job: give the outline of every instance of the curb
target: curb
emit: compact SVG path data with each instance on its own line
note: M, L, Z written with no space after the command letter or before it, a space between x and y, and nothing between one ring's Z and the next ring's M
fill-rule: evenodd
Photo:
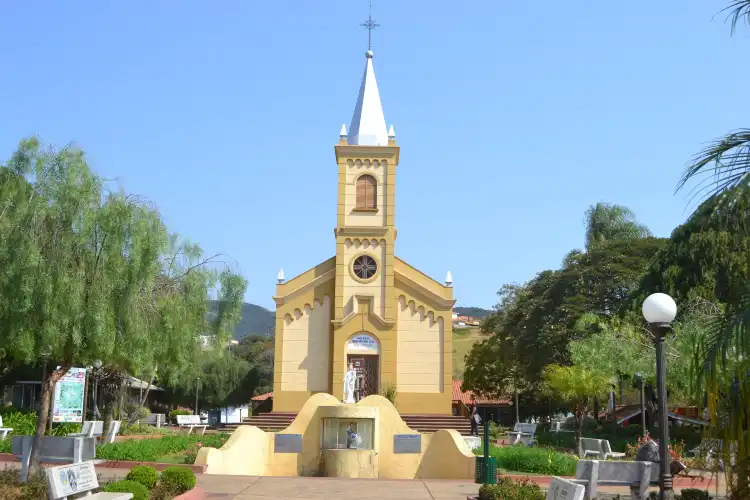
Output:
M157 470L160 471L166 468L175 466L180 467L190 468L194 473L201 474L205 473L206 465L175 464L169 463L148 462L140 461L110 460L96 459L94 460L96 468L125 469L129 469L138 465L145 465L153 467ZM0 453L0 462L21 462L13 454ZM45 462L41 462L46 465L60 465L60 462Z

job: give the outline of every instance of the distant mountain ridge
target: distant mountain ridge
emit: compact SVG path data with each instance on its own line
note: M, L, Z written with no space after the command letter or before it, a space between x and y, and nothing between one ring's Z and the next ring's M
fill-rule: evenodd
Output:
M254 304L247 303L243 303L242 308L242 316L234 331L233 338L238 340L250 334L265 335L270 337L274 337L275 331L275 312ZM486 309L475 307L455 307L454 312L463 316L471 316L478 319L484 318L492 312ZM216 314L218 306L216 301L209 301L209 314Z
M470 316L474 318L479 319L487 317L493 311L477 307L454 307L454 312L462 316Z
M242 316L235 329L233 338L239 340L250 334L265 335L270 337L274 337L275 329L275 313L257 305L247 303L243 303L242 308ZM218 308L218 301L209 301L209 312L215 314Z

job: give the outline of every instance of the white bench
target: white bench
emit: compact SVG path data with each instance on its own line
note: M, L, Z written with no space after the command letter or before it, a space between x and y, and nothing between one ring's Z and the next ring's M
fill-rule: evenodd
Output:
M581 484L585 487L587 499L596 499L598 485L611 486L626 486L630 488L632 500L645 500L648 495L648 489L651 484L658 484L659 465L651 462L580 460L579 460L576 469L576 476L575 483Z
M103 433L103 421L85 421L82 426L82 429L80 433L71 433L66 436L70 437L102 437ZM118 434L121 427L121 421L111 420L107 432L102 439L101 444L109 444L113 443L116 436Z
M600 458L604 460L611 458L619 459L625 456L625 453L617 452L612 452L609 440L589 438L581 438L579 445L579 457L584 458L591 456Z
M508 431L509 444L514 445L521 443L525 446L531 446L534 442L534 437L536 430L537 424L529 423L516 423L513 431Z
M46 436L41 439L39 456L41 461L48 462L78 463L95 458L96 448L96 440L92 437L62 437ZM27 478L32 444L35 436L13 436L11 444L12 454L19 458L22 464L21 477L24 482Z
M92 494L91 492L99 487L96 472L93 462L88 461L71 465L46 468L46 474L49 487L49 500L66 500L70 498L84 498L88 500L128 500L133 498L133 493L101 492Z
M166 422L166 418L165 414L150 414L144 419L142 419L145 425L152 425L157 428L161 428Z
M553 477L546 494L546 500L584 500L585 488L582 484L577 484L569 480L558 477Z
M0 439L2 439L6 437L13 429L4 427L3 426L2 416L0 416Z
M205 431L208 426L207 424L202 424L201 420L199 415L177 415L176 417L178 425L181 429L188 428L188 434L190 434L194 428L201 428L202 430L201 435L204 435Z

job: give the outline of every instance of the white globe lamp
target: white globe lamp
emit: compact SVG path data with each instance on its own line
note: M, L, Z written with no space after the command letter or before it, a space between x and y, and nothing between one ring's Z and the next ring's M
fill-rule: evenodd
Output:
M666 324L670 323L675 319L677 312L677 307L675 302L669 295L662 293L655 293L648 296L643 303L642 308L643 315L646 321L651 324Z

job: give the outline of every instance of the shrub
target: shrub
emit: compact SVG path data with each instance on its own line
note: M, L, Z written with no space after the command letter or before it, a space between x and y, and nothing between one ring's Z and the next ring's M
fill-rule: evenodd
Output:
M124 479L137 482L143 485L149 489L153 489L158 480L158 474L155 468L142 465L133 467L128 473Z
M490 446L490 455L496 458L498 467L508 471L564 476L574 476L578 459L575 455L559 452L551 448L537 447L532 448L519 446L503 447ZM481 450L476 450L476 454L482 454Z
M189 415L193 414L190 411L182 409L176 409L178 410L174 410L170 411L168 415L171 422L176 424L176 417L179 415Z
M104 492L108 492L133 493L133 500L149 500L149 490L143 485L137 482L129 480L121 480L106 485L103 489Z
M168 467L163 470L161 474L160 481L163 487L176 493L181 494L194 488L196 483L196 477L194 473L191 469L184 467Z
M680 496L681 500L710 500L711 498L708 492L703 490L692 488L681 489L681 494Z
M527 479L516 481L506 477L500 477L497 484L491 485L481 485L479 492L479 500L545 500L545 495L541 488L536 484L531 482Z
M634 437L641 436L643 433L643 428L641 425L637 424L630 424L625 428L623 429L623 433L629 436Z
M380 395L389 400L393 404L395 405L397 394L396 387L392 384L389 383L384 385L380 392Z

